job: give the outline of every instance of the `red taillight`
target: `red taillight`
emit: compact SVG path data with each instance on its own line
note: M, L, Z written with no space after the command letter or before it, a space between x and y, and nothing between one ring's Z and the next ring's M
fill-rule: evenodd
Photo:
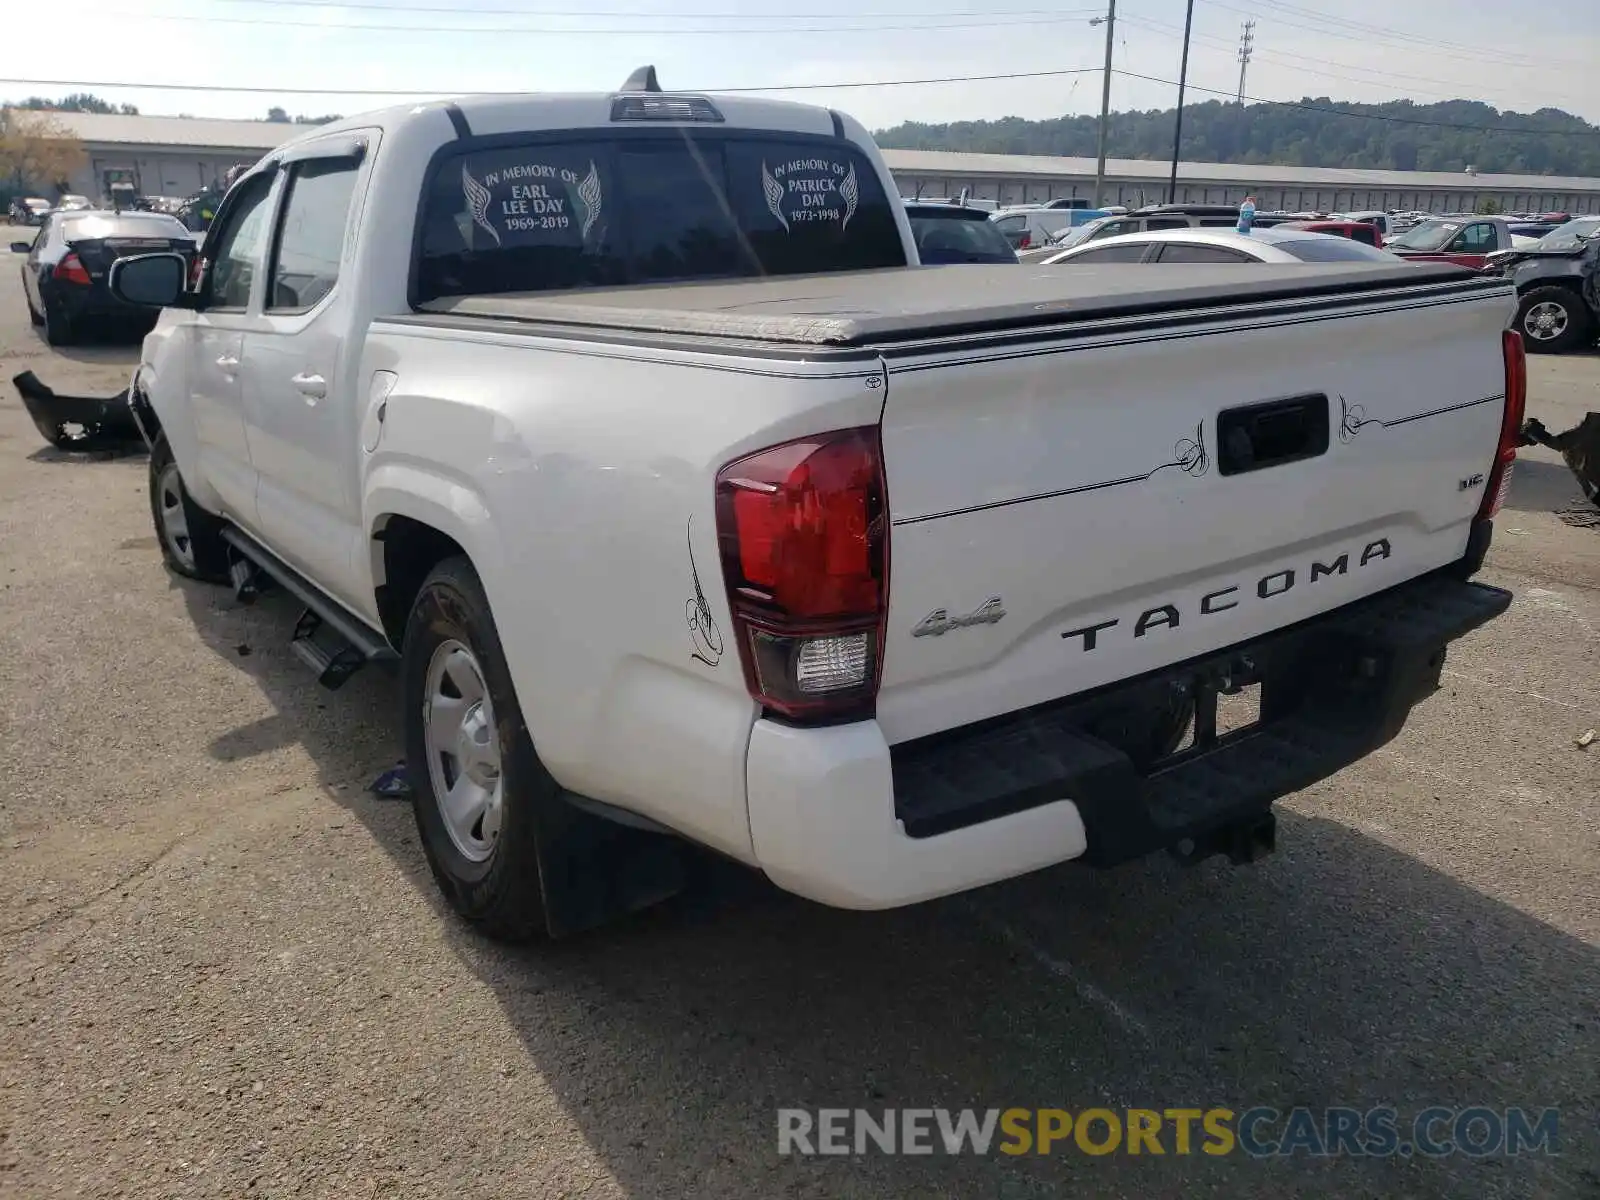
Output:
M772 447L728 464L716 476L717 516L721 557L741 660L752 697L768 709L797 720L869 715L877 693L887 592L888 526L879 432L874 426L815 436Z
M197 254L192 260L190 265L188 286L190 291L199 291L201 286L207 265L207 260Z
M1031 234L1027 232L1021 234L1018 250L1025 250L1031 248Z
M55 267L52 274L56 280L87 286L93 281L76 253L70 251Z
M1478 515L1480 519L1491 518L1501 509L1508 492L1525 414L1526 396L1526 356L1522 337L1518 331L1506 330L1502 336L1504 365L1505 397L1499 441L1494 461L1485 486L1484 496Z

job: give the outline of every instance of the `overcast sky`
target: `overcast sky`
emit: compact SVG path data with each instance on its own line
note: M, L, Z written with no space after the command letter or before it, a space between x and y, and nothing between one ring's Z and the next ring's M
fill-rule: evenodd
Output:
M849 111L875 129L907 119L933 121L1098 112L1105 30L1087 23L1102 8L1086 0L809 0L805 5L759 0L414 0L335 5L319 0L70 0L71 22L63 26L60 5L35 2L9 5L0 52L0 77L66 80L148 112L255 118L277 103L293 113L355 112L415 96L506 90L591 90L615 88L637 64L655 63L665 88L711 89L1079 69L1088 73L1060 77L794 93ZM1189 80L1195 102L1238 85L1235 53L1243 20L1257 21L1246 93L1274 100L1324 95L1346 101L1472 99L1523 111L1559 106L1600 124L1600 11L1594 1L1522 7L1499 0L1340 0L1196 0ZM1118 8L1115 67L1161 79L1178 78L1184 0L1128 0ZM291 88L399 89L391 96L150 91L103 86L116 81ZM1167 84L1117 76L1111 93L1114 108L1170 108L1176 90ZM0 81L0 96L61 95L73 88Z

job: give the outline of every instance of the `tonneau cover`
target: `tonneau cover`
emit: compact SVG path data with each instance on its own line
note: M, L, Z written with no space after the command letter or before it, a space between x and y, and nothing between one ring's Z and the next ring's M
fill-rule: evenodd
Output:
M1353 293L1392 291L1410 286L1473 281L1476 273L1449 263L1395 263L1057 266L951 265L836 274L569 291L444 297L419 306L423 313L589 330L727 338L801 346L847 348L1155 312ZM1503 281L1484 279L1483 287L1505 286Z

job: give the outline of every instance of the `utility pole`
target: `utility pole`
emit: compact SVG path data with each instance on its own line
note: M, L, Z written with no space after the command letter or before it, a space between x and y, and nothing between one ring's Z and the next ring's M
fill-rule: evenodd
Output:
M1176 186L1180 154L1183 111L1187 68L1190 46L1194 0L1188 0L1187 5L1175 117L1175 125L1171 171L1167 196L1167 203L1176 203Z
M1109 0L1107 17L1090 19L1091 26L1104 23L1106 27L1105 54L1102 104L1099 123L1097 169L1094 193L1094 208L1101 207L1104 191L1104 183L1114 40L1115 0Z
M1237 102L1242 106L1244 102L1244 92L1247 68L1251 58L1253 46L1253 32L1255 25L1254 20L1249 20L1243 23L1241 39L1237 57L1240 64L1240 69Z

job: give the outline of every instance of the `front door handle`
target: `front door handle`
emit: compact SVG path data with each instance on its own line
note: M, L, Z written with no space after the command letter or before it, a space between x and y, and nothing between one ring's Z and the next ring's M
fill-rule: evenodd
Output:
M216 365L223 371L227 373L231 373L236 370L239 365L239 360L236 356L228 355L221 355L216 360Z
M326 383L323 377L318 374L301 373L294 376L291 381L296 388L310 401L326 397Z

